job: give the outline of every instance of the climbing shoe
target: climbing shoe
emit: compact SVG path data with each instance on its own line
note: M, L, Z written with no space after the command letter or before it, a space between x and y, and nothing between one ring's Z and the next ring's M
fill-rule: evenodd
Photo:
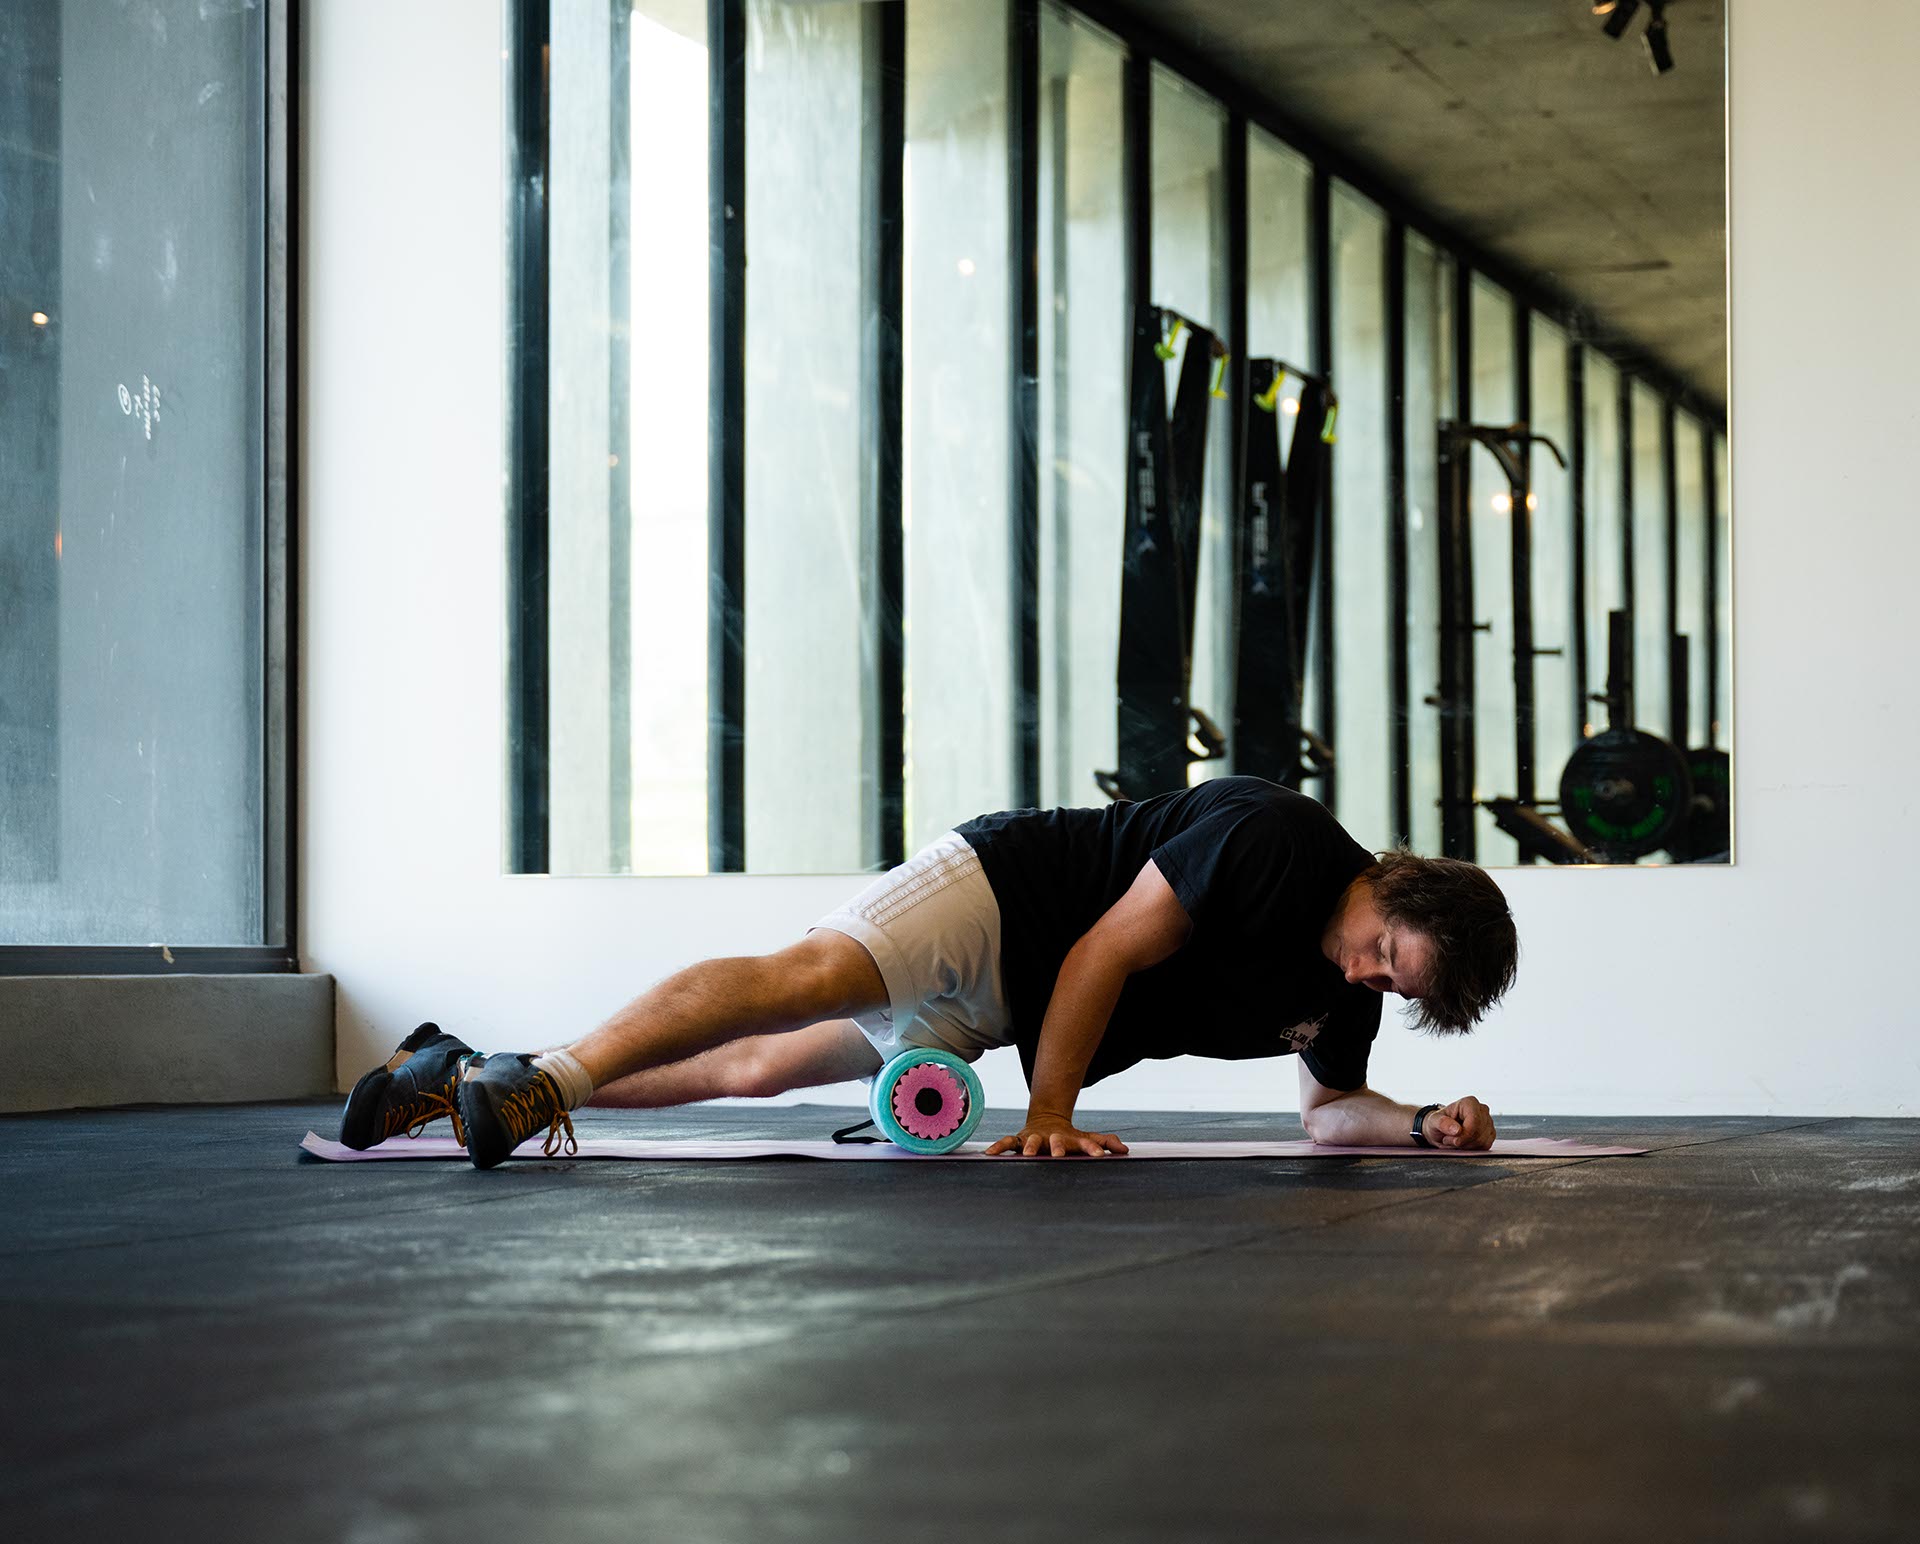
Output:
M365 1151L400 1132L415 1138L433 1121L443 1116L451 1118L455 1140L465 1145L464 1125L454 1094L462 1061L476 1054L466 1045L431 1022L421 1024L404 1040L389 1059L360 1078L350 1094L342 1117L340 1141L349 1148Z

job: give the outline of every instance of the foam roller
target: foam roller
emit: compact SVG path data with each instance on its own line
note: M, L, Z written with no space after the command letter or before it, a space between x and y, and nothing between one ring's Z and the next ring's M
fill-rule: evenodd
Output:
M875 1127L890 1141L911 1153L940 1154L957 1150L973 1133L985 1112L982 1086L972 1068L958 1056L944 1050L915 1047L891 1059L873 1079L869 1089L869 1107Z

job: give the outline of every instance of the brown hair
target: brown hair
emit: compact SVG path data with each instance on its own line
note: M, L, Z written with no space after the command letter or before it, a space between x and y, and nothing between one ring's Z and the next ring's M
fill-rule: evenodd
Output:
M1466 1033L1506 991L1515 979L1518 951L1517 931L1504 896L1487 872L1472 863L1454 859L1419 857L1403 850L1379 854L1376 863L1361 876L1369 885L1374 903L1385 920L1425 934L1433 944L1432 978L1410 1017L1414 1027L1440 1034Z

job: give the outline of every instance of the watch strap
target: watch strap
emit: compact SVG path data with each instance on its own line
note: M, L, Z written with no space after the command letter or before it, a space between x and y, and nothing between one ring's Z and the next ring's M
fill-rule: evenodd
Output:
M1426 1118L1433 1112L1444 1107L1439 1103L1431 1103L1421 1107L1415 1114L1412 1125L1412 1137L1415 1144L1424 1148L1430 1148L1434 1145L1424 1136L1423 1129Z

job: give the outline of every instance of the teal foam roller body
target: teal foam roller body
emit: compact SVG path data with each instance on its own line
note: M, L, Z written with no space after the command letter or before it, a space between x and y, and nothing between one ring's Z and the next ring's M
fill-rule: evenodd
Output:
M874 1125L890 1141L909 1152L938 1155L956 1150L972 1136L984 1113L984 1095L980 1081L969 1064L953 1053L933 1048L914 1047L894 1057L875 1075L869 1089L869 1106Z

